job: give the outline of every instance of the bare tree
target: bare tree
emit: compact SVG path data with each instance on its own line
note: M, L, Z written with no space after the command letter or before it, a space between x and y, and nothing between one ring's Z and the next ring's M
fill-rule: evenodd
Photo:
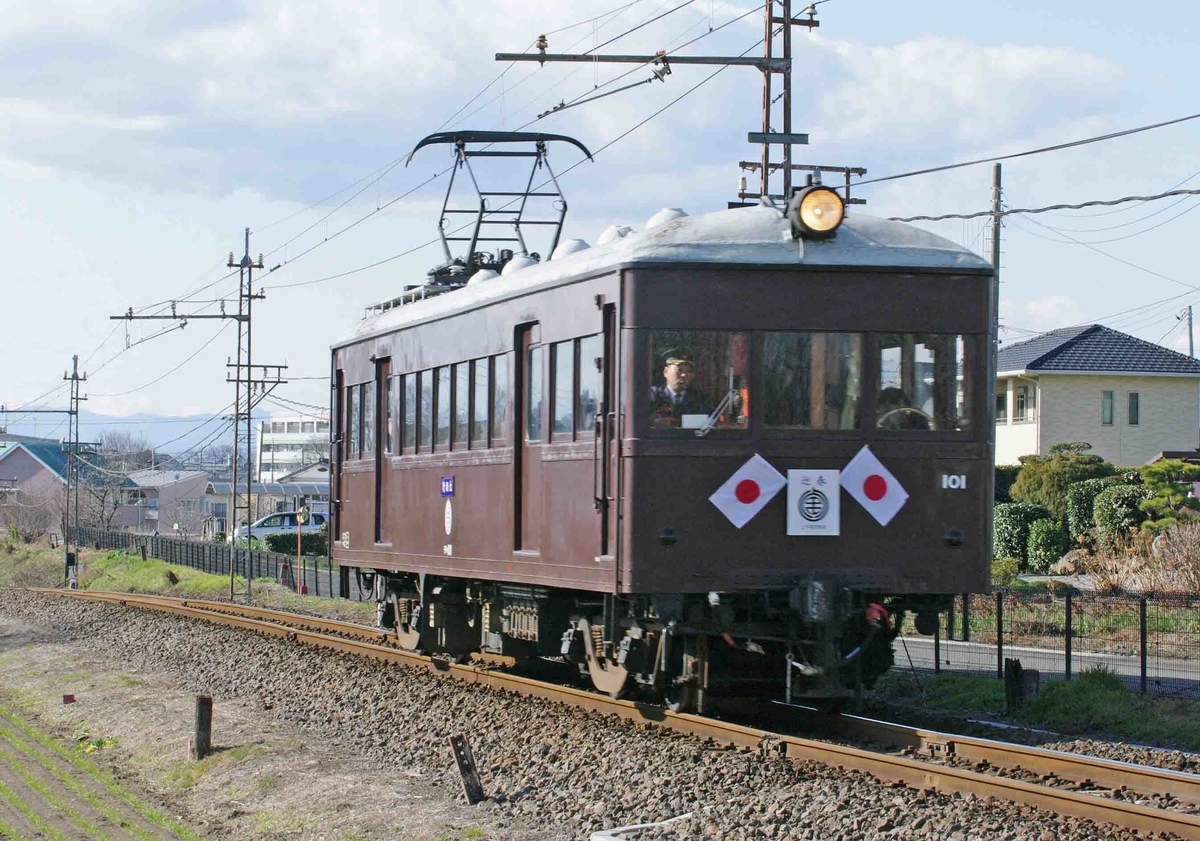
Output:
M55 494L51 493L43 497L36 497L18 490L11 490L0 494L0 528L7 529L15 528L27 544L45 535L52 525L60 509L55 504Z
M151 467L154 462L154 452L143 434L120 430L103 432L98 450L78 453L80 521L85 524L110 530L119 510L131 501L131 489L128 475L134 471Z

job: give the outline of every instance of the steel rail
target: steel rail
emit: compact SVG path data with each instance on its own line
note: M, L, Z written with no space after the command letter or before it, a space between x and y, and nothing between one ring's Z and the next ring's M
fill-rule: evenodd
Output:
M991 796L1061 814L1200 841L1200 816L1134 804L1116 799L1047 786L886 753L777 733L688 714L671 712L655 705L616 699L585 690L555 685L481 666L459 664L381 644L390 634L365 626L263 608L225 603L123 593L40 589L41 593L141 608L222 624L322 648L453 676L458 679L660 726L720 743L861 772L918 789L932 788L945 792ZM843 718L864 737L917 748L934 755L952 745L954 755L1004 767L1019 767L1065 778L1070 769L1085 769L1091 783L1111 779L1103 774L1120 773L1127 788L1171 794L1192 803L1200 796L1200 776L981 739L956 736L847 716ZM297 625L323 628L316 632Z

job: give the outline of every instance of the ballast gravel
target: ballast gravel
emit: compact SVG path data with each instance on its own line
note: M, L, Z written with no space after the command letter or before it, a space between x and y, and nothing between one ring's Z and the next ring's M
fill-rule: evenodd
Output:
M410 669L309 648L296 643L138 609L10 590L0 591L0 613L45 628L62 641L101 651L121 665L160 672L185 691L248 699L266 711L379 763L385 773L417 772L453 792L461 789L447 737L460 732L469 737L489 801L481 806L561 834L564 839L585 839L601 829L661 821L691 812L692 817L633 838L801 841L856 841L860 839L946 839L950 841L1061 841L1145 839L1147 835L992 799L917 790L811 762L798 763L756 753L719 749L686 735Z

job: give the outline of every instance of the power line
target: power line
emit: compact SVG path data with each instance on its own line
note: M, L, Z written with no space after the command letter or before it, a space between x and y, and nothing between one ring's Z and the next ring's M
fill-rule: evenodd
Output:
M1179 196L1200 196L1200 189L1178 189L1152 195L1142 196L1138 195L1109 200L1093 200L1075 204L1057 204L1031 208L1006 209L1001 211L1000 216L1040 214L1055 210L1069 210L1082 209L1097 206L1110 206L1132 202L1144 203ZM994 211L989 210L963 214L945 214L937 216L922 215L906 217L889 217L890 221L904 222L927 221L932 222L950 220L966 220L994 216Z
M140 386L121 392L113 393L91 394L95 397L114 397L125 396L147 388L161 381L179 370L195 358L212 344L232 324L228 321L194 352L173 368L160 376Z
M1198 113L1156 123L1110 133L1006 155L982 158L970 161L922 169L858 182L857 187L921 175L936 173L983 164L1009 160L1072 148L1105 141L1169 126L1200 118Z

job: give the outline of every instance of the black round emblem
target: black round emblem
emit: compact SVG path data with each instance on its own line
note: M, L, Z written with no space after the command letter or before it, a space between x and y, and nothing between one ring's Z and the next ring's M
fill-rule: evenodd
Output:
M798 510L802 517L809 522L816 522L822 520L828 512L829 506L828 499L822 491L815 489L810 489L801 495L798 502Z

